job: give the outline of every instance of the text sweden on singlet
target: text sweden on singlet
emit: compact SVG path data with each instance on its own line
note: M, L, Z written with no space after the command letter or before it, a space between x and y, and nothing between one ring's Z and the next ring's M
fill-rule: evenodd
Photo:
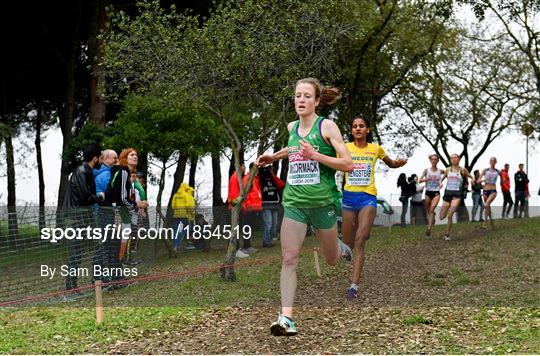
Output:
M320 183L320 169L319 162L309 159L301 154L300 154L297 146L289 147L289 162L288 183L291 185L312 185ZM320 148L317 146L313 146L314 150L318 152Z

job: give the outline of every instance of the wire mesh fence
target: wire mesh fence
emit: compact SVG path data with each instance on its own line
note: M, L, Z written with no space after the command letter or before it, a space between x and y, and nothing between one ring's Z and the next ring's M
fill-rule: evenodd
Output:
M225 251L227 245L222 240L216 241L215 231L222 235L225 227L231 225L230 212L226 206L214 207L198 206L189 218L176 216L165 208L158 209L151 207L143 211L131 212L117 208L97 207L67 211L62 211L53 206L44 208L24 206L14 208L0 207L0 306L17 306L41 303L54 303L93 293L92 286L97 279L103 281L106 289L120 288L135 277L159 275L161 271L153 266L159 257L174 256L184 250L194 249L199 250L219 249ZM379 199L374 226L386 226L401 225L404 206L391 206L383 199ZM261 212L253 214L243 214L240 224L249 226L253 236L261 236L264 224ZM418 205L412 206L408 201L405 224L421 225L426 223L425 209ZM463 207L455 216L456 221L470 221L472 207ZM528 216L540 216L540 207L528 207ZM502 207L494 207L493 216L499 219L502 214ZM211 265L217 265L223 260L214 260ZM279 222L283 215L282 209L279 209Z

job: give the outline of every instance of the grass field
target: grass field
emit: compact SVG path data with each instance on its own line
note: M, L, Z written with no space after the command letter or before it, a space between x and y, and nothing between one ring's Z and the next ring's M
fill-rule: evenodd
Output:
M540 353L540 266L538 260L540 244L540 218L532 219L498 221L493 231L481 229L479 225L470 223L456 225L452 241L442 241L442 226L437 226L433 238L425 238L422 227L375 229L368 243L368 255L358 301L345 301L344 294L349 282L351 266L343 264L328 268L321 259L323 277L317 278L313 265L313 254L307 251L300 260L296 316L300 334L293 338L276 338L269 335L269 325L276 317L279 307L279 261L257 266L239 267L237 282L228 283L221 281L217 273L139 283L119 291L104 294L105 322L99 326L94 323L93 300L89 298L50 307L33 307L0 313L0 353L326 353ZM149 273L175 272L218 265L223 254L219 249L208 253L196 252L182 254L178 259L159 258ZM279 255L279 248L261 249L249 259L261 259ZM313 237L308 237L304 246L308 248L318 245Z

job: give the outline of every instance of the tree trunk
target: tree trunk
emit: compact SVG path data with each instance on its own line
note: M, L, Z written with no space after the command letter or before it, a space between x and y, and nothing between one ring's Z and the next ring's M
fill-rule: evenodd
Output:
M234 205L232 206L231 217L231 227L232 235L229 240L226 255L222 266L220 270L221 277L227 281L235 281L236 277L234 269L234 264L237 251L239 247L239 236L240 229L236 230L236 228L239 224L242 205L243 202L247 193L245 189L249 189L253 179L248 180L248 185L244 188L243 186L241 172L242 152L240 149L233 147L233 158L235 170L239 181L240 191L239 201Z
M235 157L234 152L229 167L229 179L235 171ZM241 147L239 152L239 156L240 164L245 163L244 160L244 152L243 147Z
M35 124L35 130L36 134L35 139L36 154L36 158L38 174L39 198L39 228L40 230L45 227L45 188L43 168L41 149L41 133L43 117L43 107L41 103L39 103L37 108L37 112Z
M14 152L12 140L12 131L9 129L5 136L6 157L7 169L7 188L8 197L7 195L8 215L8 245L13 251L16 247L16 241L19 235L16 208L16 180L15 169Z
M156 207L159 218L164 222L166 226L167 220L163 214L162 209L162 195L164 188L165 184L166 172L166 165L167 159L162 161L162 170L160 176L159 184L159 188L156 202L158 203ZM176 253L173 248L172 243L172 235L171 237L163 240L165 246L168 253L169 257L176 257Z
M212 190L212 206L215 207L221 206L224 204L222 199L221 192L221 179L222 181L220 166L220 152L211 152L212 166L213 183Z
M234 268L236 253L239 247L239 241L236 235L235 230L238 225L242 204L238 204L232 207L231 214L231 231L233 232L228 244L226 255L222 266L220 270L221 278L227 281L236 281L236 274Z
M95 0L93 4L92 17L90 24L88 44L91 67L90 96L90 121L97 123L102 129L105 125L105 115L106 105L104 96L105 78L104 58L103 49L103 40L98 36L106 30L107 22L107 15L106 8L108 0Z
M222 180L220 162L220 155L219 151L211 153L212 161L213 186L212 189L212 222L213 220L212 229L213 229L217 226L223 226L228 224L228 219L229 213L227 208L222 199L221 192L221 186Z
M75 72L78 52L80 47L80 32L81 0L78 0L76 7L73 32L71 38L71 46L66 65L66 96L63 110L59 110L60 128L63 136L62 155L62 162L61 166L57 205L60 207L63 203L65 192L68 182L68 162L64 156L69 145L70 145L73 135L72 131L73 127L75 102Z
M195 155L190 158L190 166L189 179L188 183L190 187L195 187L195 179L197 166L198 160L198 156Z

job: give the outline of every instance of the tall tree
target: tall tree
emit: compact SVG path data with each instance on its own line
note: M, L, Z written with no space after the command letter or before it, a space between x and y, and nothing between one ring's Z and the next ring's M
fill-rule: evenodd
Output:
M502 25L503 31L509 38L517 50L521 51L525 56L526 60L529 65L536 80L536 89L540 95L540 2L533 0L464 0L462 1L471 5L476 15L479 19L484 20L488 14L494 15L500 25Z
M2 133L2 139L5 145L6 155L7 179L7 196L8 218L8 244L9 248L14 249L16 248L16 243L19 233L16 206L16 185L15 164L13 144L13 129L9 126L6 125Z
M405 143L420 136L439 154L443 163L448 166L450 161L451 147L458 146L466 168L471 171L492 142L516 123L530 110L531 102L526 95L516 97L511 93L527 93L533 84L521 56L515 52L509 51L505 41L479 41L464 33L456 38L456 47L447 51L441 51L417 71L406 84L402 93L394 95L395 105L401 108L409 120L400 122L393 119L393 125L399 132L400 140Z
M105 93L105 69L103 55L104 46L103 42L103 38L107 29L108 20L107 11L108 0L94 0L91 4L91 16L88 40L88 47L89 59L91 64L90 97L90 120L96 122L100 127L105 127L105 117L106 105L104 93Z
M223 201L221 193L221 188L222 180L220 160L221 156L220 152L216 151L211 152L212 176L212 207L218 207L223 205Z
M73 132L74 116L76 101L76 69L78 61L78 56L80 52L80 26L82 14L82 0L75 0L75 10L73 14L73 25L71 35L69 51L66 58L65 75L66 80L65 99L58 111L59 115L60 128L63 136L62 149L62 155L63 157L61 166L57 205L61 206L63 202L66 189L68 183L69 167L65 154L70 144L73 137Z
M324 78L329 77L333 71L331 60L335 43L346 30L330 16L334 10L333 4L320 3L310 4L297 0L280 1L272 0L262 5L256 1L247 1L240 3L225 2L199 27L199 19L183 16L160 8L158 3L147 4L140 16L132 20L121 14L115 18L115 30L110 38L106 52L110 70L118 74L126 83L129 88L144 88L167 98L191 103L203 111L210 113L218 126L222 128L226 142L232 150L235 163L235 169L240 180L240 150L244 142L239 138L256 138L273 136L280 125L284 125L284 117L291 107L284 98L291 97L294 80L304 77L307 73ZM241 184L240 198L232 211L232 226L236 226L242 202L253 178L253 173L246 187ZM236 243L231 241L223 264L233 265L236 249ZM275 118L265 132L259 118L264 116ZM226 268L224 272L225 279L232 280L236 277L232 268ZM266 149L260 146L259 151Z
M194 155L190 157L190 167L188 183L190 187L195 187L196 179L195 181L197 166L198 160L198 156L196 155Z
M386 112L382 106L390 93L402 83L429 54L433 53L439 44L445 41L447 34L447 23L452 13L449 1L419 1L409 2L397 0L384 1L369 0L354 2L342 2L341 20L352 27L351 33L340 41L336 65L340 74L339 85L343 88L345 99L340 109L345 115L341 116L339 122L343 130L348 131L348 121L355 115L363 115L370 120L376 140L381 143L382 138L377 126L385 116Z

